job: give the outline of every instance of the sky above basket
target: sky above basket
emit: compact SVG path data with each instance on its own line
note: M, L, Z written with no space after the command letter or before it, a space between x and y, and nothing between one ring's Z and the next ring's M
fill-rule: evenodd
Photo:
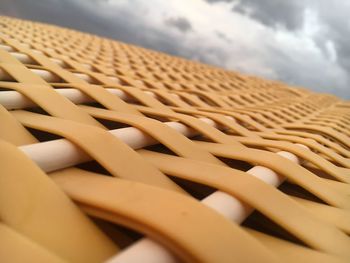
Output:
M350 99L350 44L348 40L350 35L350 1L344 0L241 0L146 0L39 0L0 0L0 14L51 23L92 33L176 55L247 73L284 81L292 85L304 86L320 92L332 93L340 97Z

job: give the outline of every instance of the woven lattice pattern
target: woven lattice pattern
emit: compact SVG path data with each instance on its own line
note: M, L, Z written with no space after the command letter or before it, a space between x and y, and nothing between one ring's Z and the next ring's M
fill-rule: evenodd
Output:
M277 82L252 77L80 32L43 24L0 17L0 262L280 262L347 262L350 257L350 103L329 95L316 93Z

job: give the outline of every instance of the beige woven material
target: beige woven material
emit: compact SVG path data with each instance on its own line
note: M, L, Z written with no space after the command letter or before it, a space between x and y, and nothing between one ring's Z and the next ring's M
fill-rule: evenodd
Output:
M350 256L350 103L330 95L314 93L308 90L233 72L99 37L50 25L0 17L0 261L5 262L115 262L173 262L347 262ZM136 248L143 242L150 242L164 252L165 261L150 247L146 252Z

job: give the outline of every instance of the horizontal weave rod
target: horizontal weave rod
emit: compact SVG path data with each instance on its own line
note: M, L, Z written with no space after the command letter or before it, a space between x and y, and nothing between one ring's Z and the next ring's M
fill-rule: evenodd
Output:
M44 170L48 172L72 166L90 160L88 156L76 146L72 143L65 139L62 139L18 147ZM109 263L130 262L149 262L155 263L160 262L169 263L176 262L175 257L163 247L157 243L147 238L143 239L135 243L108 261ZM200 201L204 204L214 209L227 218L237 223L240 223L252 212L252 208L235 198L221 191L217 191ZM157 143L154 139L136 128L131 127L108 131L123 141L134 149L137 149ZM36 106L33 102L19 93L14 91L4 91L0 93L0 103L8 109L21 109ZM255 166L246 172L277 188L285 179L270 169L260 166ZM90 98L83 93L75 89L57 89L56 91L76 103L89 102ZM165 124L188 137L192 137L197 135L194 130L178 122L166 122ZM49 81L54 81L54 76L49 72L42 70L32 70L37 74ZM281 151L276 153L294 162L300 162L295 155L288 152ZM127 94L120 90L112 89L106 89L110 92L125 100L131 99ZM217 124L208 118L200 118L201 120L214 127L219 128ZM0 71L1 79L6 77L6 73ZM84 79L88 75L82 74L75 74ZM46 152L54 152L55 154L48 156ZM28 59L22 56L21 60ZM17 54L18 58L23 54ZM154 94L149 92L149 94L154 96Z
M159 244L148 238L143 238L122 251L115 256L109 259L106 263L133 263L137 262L156 263L174 263L178 262L175 257ZM221 191L217 191L200 201L203 202L202 203L215 210L228 219L236 223L242 223L246 217L249 216L253 209L239 200ZM256 166L247 171L247 173L260 179L271 185L278 187L285 179L266 167ZM276 153L296 163L300 163L300 160L294 155L287 152L281 151Z
M82 163L91 160L88 156L76 146L72 143L65 139L46 142L23 146L19 147L26 155L38 164L41 168L47 172L52 171ZM144 239L136 243L113 259L112 263L127 262L152 262L175 262L173 257L160 245L147 239ZM201 201L211 207L229 219L237 223L241 222L252 212L252 208L232 196L220 191L216 191ZM114 135L135 149L140 148L157 143L154 139L144 133L136 128L131 127L109 131ZM255 166L246 172L269 184L277 187L285 180L283 178L270 169L260 166ZM167 125L188 137L192 137L196 135L195 131L182 124L174 122L168 122ZM300 162L294 154L282 151L277 153L294 162ZM156 247L156 249L149 250L149 247ZM210 119L207 123L213 125ZM47 151L54 154L47 155ZM129 257L134 259L130 261Z
M15 57L24 64L31 64L35 61L32 58L25 54L19 52L15 52L15 50L10 46L4 44L0 44L0 49L2 49L8 51L12 55ZM63 68L67 66L65 64L62 60L53 58L47 58L50 60L54 62ZM44 54L42 51L34 49L30 49L35 53L44 55L42 54ZM87 64L81 63L81 65L82 65L88 69L91 69L91 66ZM29 45L21 43L21 45L26 46L24 47L29 47ZM53 49L47 48L47 50L54 51Z
M0 91L0 104L8 110L21 109L28 108L37 106L36 104L28 98L19 92L15 91ZM76 89L70 88L61 88L59 89L53 89L58 93L63 96L67 98L76 104L95 102L92 98L80 91ZM121 90L117 89L106 88L107 91L119 97L123 100L129 102L133 102L134 99L125 92ZM156 97L156 96L153 92L145 91L143 92L151 96ZM171 94L175 97L178 96L175 94Z
M72 143L64 139L60 139L41 143L23 146L19 148L34 161L44 170L48 172L72 166L89 160L88 156L76 146ZM115 263L122 262L152 262L176 262L170 253L160 245L146 238L137 242L114 258L111 262ZM235 222L240 223L251 213L252 209L241 201L221 191L217 191L201 201L211 207L229 219ZM126 143L134 149L139 149L158 142L154 139L136 128L130 127L108 131ZM273 171L265 167L260 166L256 166L248 171L248 173L276 187L282 183L284 179ZM192 137L197 135L194 130L178 122L166 122L165 124L188 137ZM287 152L281 151L278 154L298 163L298 158L294 155ZM207 118L199 118L204 122L217 128L220 128L211 120ZM47 155L48 151L56 154Z

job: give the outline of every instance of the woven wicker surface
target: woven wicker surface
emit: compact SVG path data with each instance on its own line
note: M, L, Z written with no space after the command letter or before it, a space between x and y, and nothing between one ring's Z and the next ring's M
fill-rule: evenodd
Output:
M96 36L54 26L4 17L0 17L0 256L7 262L105 262L251 262L346 262L350 255L350 103L330 95L314 93L305 89L225 70Z

